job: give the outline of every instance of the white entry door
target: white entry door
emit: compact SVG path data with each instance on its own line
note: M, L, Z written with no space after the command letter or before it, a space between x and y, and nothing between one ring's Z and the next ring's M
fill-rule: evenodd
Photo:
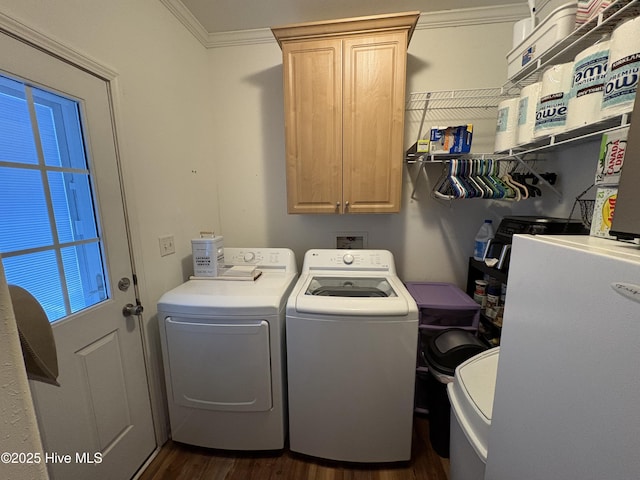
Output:
M39 382L30 382L50 476L57 480L92 479L129 480L156 447L143 352L140 319L136 316L123 317L123 307L136 301L132 279L132 272L108 83L0 32L0 93L7 101L27 104L27 120L31 117L34 141L33 158L12 159L12 139L22 138L18 133L0 132L0 141L7 143L4 158L0 154L0 183L12 174L23 180L5 181L1 210L5 227L24 225L15 232L27 231L39 222L38 201L42 203L51 231L50 237L34 235L0 235L0 245L8 283L23 279L27 288L43 305L52 324L59 362L59 387ZM49 158L57 154L61 157L83 156L87 167ZM70 201L66 217L59 215L59 199ZM73 117L75 111L77 122L58 123L60 115ZM23 93L11 98L12 85L22 86ZM83 140L79 145L70 139L75 128ZM47 134L42 128L48 121L52 127ZM93 227L86 216L94 215Z

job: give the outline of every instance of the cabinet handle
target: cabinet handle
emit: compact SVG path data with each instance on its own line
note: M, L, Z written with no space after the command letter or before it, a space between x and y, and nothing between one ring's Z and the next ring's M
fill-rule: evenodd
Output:
M345 208L348 208L349 206L349 201L346 201L345 204Z
M336 201L336 209L339 209L340 208L340 204L342 204L338 201L337 203Z

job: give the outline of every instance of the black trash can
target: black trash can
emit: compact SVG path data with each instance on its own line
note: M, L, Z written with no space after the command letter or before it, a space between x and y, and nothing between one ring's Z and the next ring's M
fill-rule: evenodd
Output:
M438 334L428 339L425 355L429 373L426 379L427 385L427 404L429 412L429 434L432 447L438 455L445 458L449 458L450 422L450 405L446 385L453 381L456 367L468 359L488 349L473 333L467 330L456 328L444 330Z

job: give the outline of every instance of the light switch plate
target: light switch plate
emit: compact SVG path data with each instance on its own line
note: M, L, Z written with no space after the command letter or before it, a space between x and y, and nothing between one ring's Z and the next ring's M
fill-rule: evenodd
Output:
M159 236L160 256L166 256L175 253L175 249L174 236L172 235Z

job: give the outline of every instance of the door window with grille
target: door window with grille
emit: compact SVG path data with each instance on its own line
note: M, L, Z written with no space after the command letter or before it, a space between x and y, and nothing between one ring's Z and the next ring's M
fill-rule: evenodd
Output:
M81 104L70 98L0 75L0 251L8 283L22 286L38 299L51 322L55 321L105 300L108 295L100 233L82 127Z

